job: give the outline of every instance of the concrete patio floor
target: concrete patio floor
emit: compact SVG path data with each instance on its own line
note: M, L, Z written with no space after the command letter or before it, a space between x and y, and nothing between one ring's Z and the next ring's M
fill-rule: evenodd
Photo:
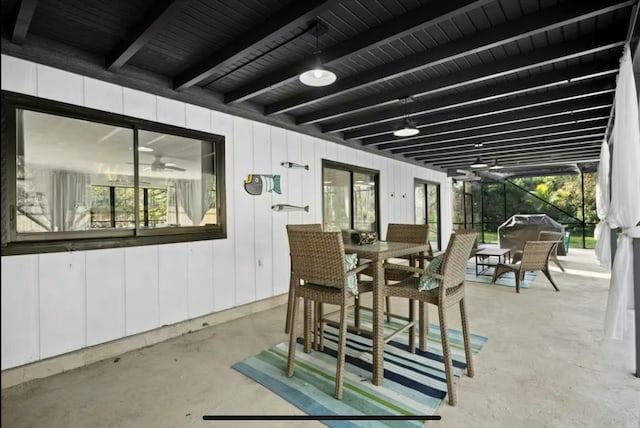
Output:
M640 380L632 375L624 360L630 361L630 351L622 342L603 339L602 330L607 296L609 273L599 267L591 250L570 249L568 256L560 258L567 271L563 273L552 265L552 274L561 291L556 293L541 273L531 287L516 294L514 288L476 283L468 283L468 308L471 331L489 337L487 344L475 357L475 378L463 377L458 385L458 404L455 408L443 402L436 413L442 416L441 422L428 422L427 426L470 427L640 427ZM4 427L90 427L99 426L140 427L302 427L324 426L318 422L211 422L202 420L203 414L290 415L302 412L252 380L230 368L232 364L288 338L283 331L285 306L279 305L274 308L210 327L145 348L47 378L34 380L2 390L1 420ZM459 327L459 313L453 309L447 314L452 327ZM430 321L437 324L437 311L431 307ZM398 301L393 308L407 306Z

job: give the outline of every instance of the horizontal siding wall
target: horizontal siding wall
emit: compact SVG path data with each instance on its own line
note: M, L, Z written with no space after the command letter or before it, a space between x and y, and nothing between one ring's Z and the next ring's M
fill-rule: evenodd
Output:
M130 89L15 58L1 55L1 89L222 135L225 139L228 239L115 249L1 257L2 370L230 308L286 293L289 285L289 260L285 225L289 223L322 223L322 159L380 170L380 211L383 237L388 222L414 222L413 179L417 178L442 183L443 245L451 231L451 185L444 174L283 129ZM253 197L244 191L243 182L247 174L281 174L282 194L270 193ZM309 212L273 212L271 204L309 205ZM283 160L310 166L310 170L282 168Z

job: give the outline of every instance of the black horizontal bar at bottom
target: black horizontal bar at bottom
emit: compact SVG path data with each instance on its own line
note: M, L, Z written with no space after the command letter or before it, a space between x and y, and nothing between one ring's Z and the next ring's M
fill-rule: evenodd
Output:
M224 415L204 415L202 420L221 421L232 421L255 420L275 421L280 420L290 420L294 421L299 420L441 420L441 416L435 415L377 415L320 415L316 416L308 415Z

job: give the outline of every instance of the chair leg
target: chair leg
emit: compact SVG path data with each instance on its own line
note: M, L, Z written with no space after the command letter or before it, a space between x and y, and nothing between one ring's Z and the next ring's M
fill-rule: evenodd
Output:
M520 272L519 270L518 272L514 272L515 274L516 292L519 293L520 293L520 289L521 277L523 280L524 275L524 271Z
M323 309L323 303L319 302L316 307L317 320L315 332L317 337L317 343L318 345L316 349L320 351L324 350L324 330L323 328L324 324L323 320L324 316Z
M287 369L286 373L287 377L292 377L294 373L295 363L296 338L295 329L295 318L298 307L298 299L293 292L294 298L291 303L292 309L292 314L291 323L289 331L289 347L287 365Z
M386 301L386 308L387 318L387 322L391 322L391 301L390 296L387 296L385 297Z
M312 324L312 320L311 307L312 303L309 299L305 298L303 302L304 308L304 353L310 353L312 347L310 333Z
M412 324L409 328L409 340L408 342L409 352L413 354L415 353L415 329L416 331L415 324L415 301L412 299L408 299L409 309L408 307L409 318L409 322Z
M552 278L550 274L550 272L547 267L546 269L542 269L542 271L550 282L556 291L560 291L559 290Z
M360 331L361 320L360 317L360 299L358 295L355 299L354 306L354 325L359 334Z
M285 333L288 334L291 328L291 321L293 309L294 291L294 279L292 274L290 280L290 285L288 298L286 318L285 329Z
M452 366L451 353L448 335L445 312L446 308L438 306L440 330L443 353L443 358L445 369L448 397L448 401L450 405L455 406L457 401L454 388Z
M468 322L466 314L466 309L465 300L464 298L459 301L462 324L462 328L464 345L465 353L465 358L467 365L467 374L469 377L473 377L474 373L472 355L470 342Z
M419 313L418 315L419 321L419 347L420 351L425 352L427 349L427 340L429 331L428 312L428 307L426 303L420 300L418 309Z
M335 388L335 399L342 399L343 391L343 384L346 348L346 338L347 330L346 315L347 309L346 305L342 305L340 311L338 347L336 373Z
M552 258L554 262L559 268L562 272L566 272L564 268L561 264L557 256L552 256Z

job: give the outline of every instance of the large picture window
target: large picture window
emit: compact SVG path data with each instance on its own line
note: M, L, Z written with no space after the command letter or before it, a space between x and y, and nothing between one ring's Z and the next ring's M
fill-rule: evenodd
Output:
M218 238L225 236L224 217L224 194L220 179L224 168L223 141L222 137L28 97L3 92L2 129L3 182L8 183L8 197L3 199L3 229L3 254L96 248ZM104 242L115 237L118 241Z
M324 160L323 165L323 227L325 231L339 231L345 229L353 229L379 232L378 227L378 172Z

